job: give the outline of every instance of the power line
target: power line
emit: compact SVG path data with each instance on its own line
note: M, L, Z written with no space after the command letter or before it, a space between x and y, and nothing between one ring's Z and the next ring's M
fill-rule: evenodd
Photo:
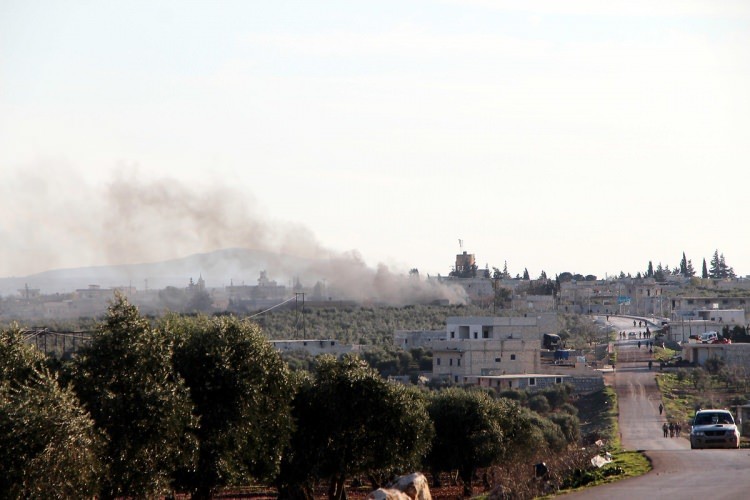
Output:
M291 297L282 302L262 311L248 317L248 319L252 319L258 316L270 311L283 305L293 300L296 300L296 295L293 297Z

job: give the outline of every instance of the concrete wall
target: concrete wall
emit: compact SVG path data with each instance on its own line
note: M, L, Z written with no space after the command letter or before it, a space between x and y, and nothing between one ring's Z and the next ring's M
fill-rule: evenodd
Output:
M750 368L750 344L685 344L683 347L683 358L691 362L702 366L709 358L715 357L721 359L729 366L737 366Z

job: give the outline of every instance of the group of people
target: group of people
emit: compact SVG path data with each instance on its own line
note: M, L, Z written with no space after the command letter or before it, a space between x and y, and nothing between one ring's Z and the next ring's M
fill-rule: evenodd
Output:
M639 339L646 339L651 338L651 332L647 329L644 333L639 331L635 332L630 332L622 331L618 332L619 339L623 340L628 338L631 334Z
M680 437L681 430L681 426L679 423L671 422L665 422L662 427L663 435L666 439L668 437L672 438L676 437ZM659 403L659 414L662 415L664 408L663 404Z
M663 435L666 439L668 437L672 438L676 437L680 437L681 430L681 426L679 423L669 422L670 423L665 422L662 427Z

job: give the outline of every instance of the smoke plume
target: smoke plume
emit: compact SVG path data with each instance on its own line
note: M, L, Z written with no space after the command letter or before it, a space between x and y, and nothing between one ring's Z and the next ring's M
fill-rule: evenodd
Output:
M373 269L365 263L358 251L336 252L324 247L309 229L298 224L274 220L259 207L252 196L225 185L189 185L172 178L141 180L133 173L120 173L104 185L95 185L72 173L64 177L40 168L16 176L6 195L18 199L18 193L26 193L24 204L14 204L7 224L0 228L0 236L7 242L4 274L17 276L62 267L108 266L157 262L225 249L246 249L262 253L265 257L261 267L214 264L210 269L221 269L222 276L207 275L208 270L194 269L192 276L202 273L209 286L256 280L260 269L267 271L268 277L285 284L297 281L308 288L320 282L325 283L326 297L392 304L420 303L436 300L465 303L465 293L460 289L391 270L382 263ZM140 281L142 276L122 276L121 280Z

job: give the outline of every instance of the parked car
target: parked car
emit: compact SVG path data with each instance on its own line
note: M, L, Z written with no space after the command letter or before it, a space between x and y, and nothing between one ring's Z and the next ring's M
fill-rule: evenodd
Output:
M712 343L716 340L718 339L718 333L714 331L708 331L710 332L705 332L701 334L700 341L705 344Z
M728 410L718 409L706 409L697 411L693 420L690 435L691 449L708 448L739 448L740 442L740 433L731 414Z

